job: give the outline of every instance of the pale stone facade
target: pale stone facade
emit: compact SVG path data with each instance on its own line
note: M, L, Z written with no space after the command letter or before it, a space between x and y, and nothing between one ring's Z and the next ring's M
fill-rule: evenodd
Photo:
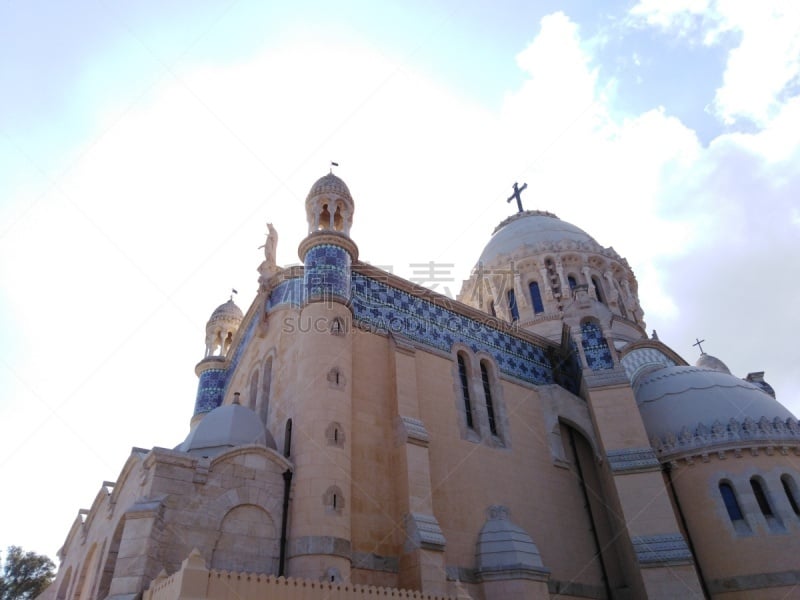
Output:
M704 355L695 368L646 332L635 277L626 261L581 230L546 212L520 212L498 226L456 302L361 262L350 232L356 207L344 182L329 174L314 184L306 202L308 234L298 248L303 267L283 269L274 264L276 231L270 226L256 297L244 315L231 300L214 311L207 328L205 357L198 365L199 387L189 436L174 449L133 450L116 483L105 482L90 510L80 512L60 553L61 567L45 597L61 599L286 598L564 598L780 598L791 596L800 579L796 558L800 543L799 490L800 424L775 398L760 372L737 380L719 360Z

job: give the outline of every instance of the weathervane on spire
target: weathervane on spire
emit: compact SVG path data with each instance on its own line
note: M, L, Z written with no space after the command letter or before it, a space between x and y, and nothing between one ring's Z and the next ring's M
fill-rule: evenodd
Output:
M332 171L334 166L338 168L339 164L338 162L330 161L330 174L332 174Z
M512 200L516 199L517 204L519 213L523 212L523 209L521 199L521 192L527 188L527 183L523 183L522 187L518 187L518 182L515 182L513 186L514 192L506 201L510 203Z
M707 340L699 340L699 338L696 338L696 343L692 345L695 346L697 346L702 354L704 354L701 344Z

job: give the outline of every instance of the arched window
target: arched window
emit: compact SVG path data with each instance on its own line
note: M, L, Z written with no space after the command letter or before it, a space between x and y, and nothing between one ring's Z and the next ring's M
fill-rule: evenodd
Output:
M570 291L573 291L577 285L577 281L575 277L576 276L570 275L568 277L568 282L570 289Z
M344 324L341 318L335 317L331 323L330 330L332 335L341 336L345 336L345 329Z
M259 371L257 368L252 374L250 380L250 394L248 406L251 410L256 411L258 396Z
M291 449L292 427L292 420L291 418L287 420L285 427L284 442L284 456L288 459L291 455Z
M512 289L507 291L508 304L510 312L512 317L512 321L519 321L519 313L514 290Z
M785 473L781 477L781 482L783 485L783 491L786 492L786 496L795 514L800 517L800 507L797 503L797 494L796 496L797 486L791 476Z
M763 487L761 481L753 476L750 481L751 486L759 507L762 513L766 517L774 517L773 512Z
M492 434L496 436L498 433L495 413L488 371L485 361L481 361L480 365L482 381L485 398L488 420L490 430Z
M265 360L264 367L264 371L262 379L262 389L260 401L259 413L262 423L266 425L268 418L269 407L271 391L271 383L273 359L271 355Z
M598 301L606 305L606 300L603 292L601 282L596 276L592 276L591 281L595 291L595 295Z
M463 354L458 353L457 358L459 375L467 427L474 430L474 423L470 397L467 369Z
M540 291L539 285L537 281L532 281L529 285L529 289L533 308L534 310L534 314L538 314L544 312L544 308Z
M729 482L721 482L719 485L719 489L729 516L732 522L741 521L744 519L741 509L732 486Z

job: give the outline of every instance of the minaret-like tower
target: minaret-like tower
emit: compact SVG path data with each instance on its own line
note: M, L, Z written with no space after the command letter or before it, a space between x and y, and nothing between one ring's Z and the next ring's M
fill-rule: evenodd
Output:
M332 173L319 179L312 187L305 201L309 233L299 246L299 257L304 263L305 299L301 310L297 347L297 393L293 403L293 427L291 457L295 465L289 552L288 575L330 581L346 581L350 580L351 518L352 350L352 314L349 307L351 288L351 263L357 259L358 249L349 236L354 210L353 200L345 183Z
M206 325L206 340L205 357L194 367L199 379L197 396L194 411L190 425L193 429L207 413L221 405L227 373L226 357L236 333L243 319L243 314L241 310L233 301L232 296L229 300L215 309Z

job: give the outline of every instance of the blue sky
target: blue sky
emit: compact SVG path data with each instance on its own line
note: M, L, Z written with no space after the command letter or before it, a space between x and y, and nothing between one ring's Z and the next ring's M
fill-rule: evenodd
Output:
M438 289L455 295L496 224L514 209L504 202L514 181L528 182L524 206L552 211L627 257L637 276L648 328L692 363L696 335L739 376L761 369L794 414L800 412L796 350L800 212L800 15L796 2L683 1L679 2L249 2L5 2L0 7L0 324L5 342L0 350L0 472L19 492L3 499L2 544L16 544L54 556L79 508L90 505L102 481L115 479L131 447L175 446L188 432L206 319L234 286L244 309L254 296L266 221L279 230L278 262L292 264L305 230L304 198L311 185L335 159L357 202L352 234L364 259L411 278L423 263L452 265Z

